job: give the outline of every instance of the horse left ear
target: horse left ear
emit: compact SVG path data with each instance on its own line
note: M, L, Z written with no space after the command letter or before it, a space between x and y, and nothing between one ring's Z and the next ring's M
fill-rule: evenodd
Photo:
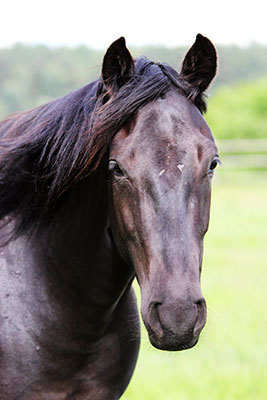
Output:
M127 49L124 37L122 37L117 40L111 44L106 53L103 60L102 71L102 78L105 85L108 91L112 94L117 91L133 77L135 72L135 68L133 59L128 49Z
M183 77L189 84L192 88L192 92L198 92L198 94L202 94L208 87L212 80L216 76L217 62L217 56L215 48L212 43L208 38L204 37L200 34L198 34L194 43L187 53L184 59L180 73Z

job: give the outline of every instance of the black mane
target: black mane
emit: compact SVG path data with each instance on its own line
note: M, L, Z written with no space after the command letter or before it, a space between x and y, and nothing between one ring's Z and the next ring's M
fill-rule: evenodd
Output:
M0 123L0 220L7 216L16 217L18 221L17 230L26 229L30 223L45 214L65 192L76 183L96 170L107 151L110 142L114 136L134 115L141 108L146 104L156 99L174 86L203 112L206 108L202 95L191 87L175 70L164 64L156 64L143 57L137 59L135 65L136 69L134 77L118 91L114 97L109 99L102 78L66 96L27 112L13 115Z

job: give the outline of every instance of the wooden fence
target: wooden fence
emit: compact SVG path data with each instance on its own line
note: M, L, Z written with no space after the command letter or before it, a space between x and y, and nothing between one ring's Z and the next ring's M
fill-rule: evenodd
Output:
M267 139L252 139L250 140L217 140L216 142L218 146L220 156L224 167L244 169L267 169Z

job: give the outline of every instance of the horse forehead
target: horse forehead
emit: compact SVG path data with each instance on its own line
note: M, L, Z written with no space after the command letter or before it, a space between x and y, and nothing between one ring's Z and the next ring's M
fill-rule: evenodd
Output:
M162 156L166 158L166 154L175 156L184 152L189 153L194 153L196 147L202 143L205 145L207 138L214 142L210 129L202 116L195 106L189 102L186 98L177 91L171 90L164 98L160 98L148 104L141 109L135 117L132 124L119 132L115 137L111 148L119 150L120 156L133 162L139 162L141 157L144 164L144 155L148 161Z
M183 126L191 123L187 101L182 95L170 93L166 98L160 99L148 104L147 106L140 110L139 115L137 122L136 128L143 130L143 128L148 129L150 134L156 134L159 130L162 135L174 133L177 127L183 130ZM153 128L152 132L149 131Z
M157 145L171 145L178 149L185 146L190 147L195 142L202 141L203 136L208 137L213 140L211 132L207 124L202 116L195 106L190 103L185 97L180 94L172 91L166 98L158 100L149 104L139 111L134 130L131 139L133 143L147 151L154 149Z

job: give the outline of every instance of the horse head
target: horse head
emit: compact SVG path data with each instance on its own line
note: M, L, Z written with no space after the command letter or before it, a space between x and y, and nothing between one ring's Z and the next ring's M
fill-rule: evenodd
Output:
M155 347L166 350L178 350L192 347L197 343L200 333L206 322L206 305L200 286L200 279L203 249L203 238L208 228L212 174L219 160L217 149L211 132L201 113L205 108L202 95L216 74L216 52L210 41L199 34L195 42L186 55L179 74L163 64L150 64L151 74L151 85L153 85L153 70L166 83L155 98L145 104L132 116L116 134L111 142L109 156L110 184L110 223L115 245L122 259L133 267L141 289L141 312L151 342ZM109 99L116 98L121 91L126 91L132 81L146 79L136 73L142 68L131 56L125 45L125 40L122 38L112 44L105 56L103 66L102 75Z

